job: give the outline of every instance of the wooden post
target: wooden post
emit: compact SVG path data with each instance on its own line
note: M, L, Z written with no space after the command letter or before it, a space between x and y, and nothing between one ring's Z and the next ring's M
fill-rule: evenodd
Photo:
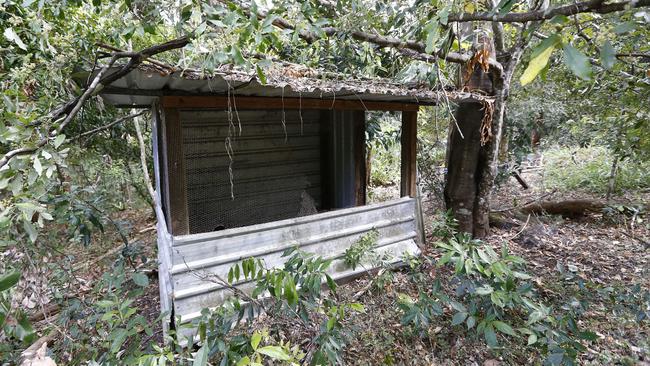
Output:
M179 116L179 110L174 108L165 108L163 116L164 120L164 143L165 177L166 187L165 198L167 215L170 233L175 236L189 234L186 174L184 167L184 160L182 136L181 124Z
M355 203L356 206L362 206L366 204L366 154L365 111L356 111L354 114L354 125L355 123L354 134L355 184L355 192L356 196Z
M416 197L416 182L417 130L417 111L402 111L401 147L401 178L400 182L401 186L401 197L405 196Z

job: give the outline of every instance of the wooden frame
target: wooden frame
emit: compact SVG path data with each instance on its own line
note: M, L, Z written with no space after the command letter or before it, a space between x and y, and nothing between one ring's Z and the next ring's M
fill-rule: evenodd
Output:
M168 219L168 230L175 236L189 234L189 228L186 175L185 171L181 123L178 109L168 108L163 108L163 119L164 123L163 130L164 135L163 142L164 146L163 148L165 172L165 203L166 215Z
M361 111L354 112L354 121L355 126L354 131L354 145L355 167L355 189L356 199L355 206L361 206L366 204L366 193L367 189L366 180L366 169L367 171L366 162L366 125L365 112Z
M400 182L401 188L401 197L405 196L416 197L417 193L416 186L416 174L417 168L416 164L417 158L417 112L403 111L402 116L401 143L401 178Z
M418 104L410 103L332 99L295 98L261 97L233 96L229 97L225 96L163 96L160 103L163 108L204 108L227 109L230 101L232 106L240 110L247 109L322 109L353 110L364 111L368 110L391 111L416 111L420 108Z

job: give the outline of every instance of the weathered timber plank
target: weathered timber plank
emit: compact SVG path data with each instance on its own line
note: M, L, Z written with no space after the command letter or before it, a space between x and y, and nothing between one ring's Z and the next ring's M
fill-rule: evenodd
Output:
M411 112L403 111L402 116L401 145L401 196L416 197L416 174L417 170L416 166L417 158L417 112Z
M257 110L264 109L300 110L319 109L350 110L360 110L364 111L369 110L394 111L416 111L420 108L417 104L409 103L369 101L334 99L329 100L323 99L293 98L249 97L238 96L233 98L236 102L238 111L249 109ZM229 98L217 96L163 96L161 99L161 105L165 108L204 108L227 109L229 105Z
M164 123L164 143L166 162L166 177L167 181L166 188L167 216L170 220L170 230L173 235L181 235L189 233L189 225L187 203L186 176L184 165L185 160L182 141L179 114L177 109L164 109L163 113Z

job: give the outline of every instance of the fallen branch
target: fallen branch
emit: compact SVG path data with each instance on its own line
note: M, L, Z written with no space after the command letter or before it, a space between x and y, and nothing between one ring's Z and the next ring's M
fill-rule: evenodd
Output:
M155 225L153 226L151 226L143 229L137 232L140 234L141 234L156 230L158 228Z
M47 344L54 339L55 334L56 335L57 331L51 331L46 335L41 337L37 340L29 347L22 352L21 356L23 360L20 366L56 366L56 363L50 358L46 356Z
M571 218L581 217L590 212L601 212L605 205L603 202L591 200L568 200L566 201L561 201L557 202L549 201L532 203L521 208L521 212L528 214L541 214L560 215Z
M541 200L546 197L550 196L556 192L555 188L552 192L548 192L532 200L530 200L520 205L516 205L512 207L504 209L494 210L491 211L491 213L498 213L510 211L515 210L523 206L526 206L532 203L537 202Z

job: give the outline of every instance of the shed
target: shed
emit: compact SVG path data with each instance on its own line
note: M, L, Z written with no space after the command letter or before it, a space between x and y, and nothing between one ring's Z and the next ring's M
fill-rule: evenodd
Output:
M282 265L282 251L297 245L303 250L334 259L330 274L336 281L350 278L365 270L348 268L341 259L344 251L368 232L377 230L377 252L390 252L396 262L406 253L417 255L423 238L420 203L416 187L416 124L419 106L438 102L439 93L423 87L409 88L383 80L320 75L309 69L284 66L266 72L264 84L258 77L227 67L208 77L191 70L180 71L141 67L102 89L102 96L105 102L121 107L151 108L157 220L160 295L162 311L168 311L186 323L200 316L201 310L221 304L231 294L220 285L203 279L196 273L211 273L225 277L233 264L250 257L262 258L269 267ZM365 139L366 111L401 111L401 199L366 205L366 178ZM239 283L242 289L247 290L253 284Z

